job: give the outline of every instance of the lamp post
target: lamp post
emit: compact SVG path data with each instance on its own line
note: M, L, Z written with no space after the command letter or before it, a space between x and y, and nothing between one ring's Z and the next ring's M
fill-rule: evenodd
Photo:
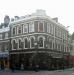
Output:
M38 43L36 42L34 43L35 47L35 52L36 50L35 55L34 62L35 66L34 64L35 70L37 72L39 67L38 62Z

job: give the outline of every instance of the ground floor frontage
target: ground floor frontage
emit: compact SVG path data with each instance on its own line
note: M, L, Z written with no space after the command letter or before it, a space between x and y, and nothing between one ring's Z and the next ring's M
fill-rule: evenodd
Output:
M8 63L10 62L9 59L9 53L7 52L1 52L0 55L0 69L2 70L9 69L10 64Z
M69 67L69 61L67 59L63 58L67 56L62 56L62 58L60 53L56 54L57 55L56 57L54 53L51 53L44 51L45 52L41 51L37 52L37 51L32 52L34 51L30 52L18 51L19 52L14 51L12 52L10 52L10 67L11 69L22 70L35 70L37 68L40 70L55 70L67 68ZM58 56L59 54L59 58Z

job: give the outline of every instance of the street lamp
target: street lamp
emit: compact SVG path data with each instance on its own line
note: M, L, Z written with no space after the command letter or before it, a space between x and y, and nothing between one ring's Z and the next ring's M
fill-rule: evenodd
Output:
M39 66L38 63L38 43L36 42L34 43L35 47L35 51L36 51L34 60L36 61L34 61L35 67L35 71L38 71Z

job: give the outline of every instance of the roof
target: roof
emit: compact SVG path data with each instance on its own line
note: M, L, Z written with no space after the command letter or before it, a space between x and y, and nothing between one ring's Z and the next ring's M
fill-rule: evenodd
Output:
M22 21L27 21L27 20L40 17L41 18L48 19L52 22L66 30L68 29L63 25L55 21L49 16L47 16L44 10L37 10L36 12L31 14L32 15L27 15L22 18L21 17L18 19L14 19L14 21L11 21L9 25L11 26L15 24L16 23L18 23Z

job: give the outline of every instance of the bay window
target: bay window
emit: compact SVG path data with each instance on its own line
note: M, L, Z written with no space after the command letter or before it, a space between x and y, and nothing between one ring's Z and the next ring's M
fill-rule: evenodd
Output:
M38 32L43 32L44 30L44 23L43 22L39 22L38 27Z
M25 25L24 26L24 30L23 28L24 31L22 32L27 33L28 33L28 24L27 24Z
M18 34L21 34L22 32L22 26L19 26L18 29Z
M34 24L35 23L31 22L29 24L29 32L34 32Z

